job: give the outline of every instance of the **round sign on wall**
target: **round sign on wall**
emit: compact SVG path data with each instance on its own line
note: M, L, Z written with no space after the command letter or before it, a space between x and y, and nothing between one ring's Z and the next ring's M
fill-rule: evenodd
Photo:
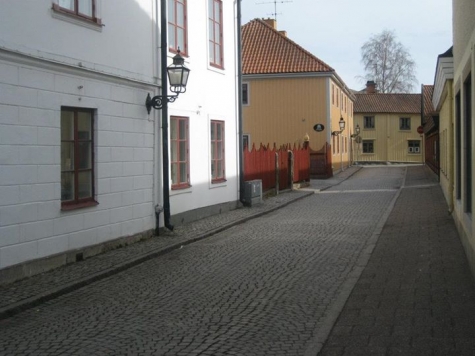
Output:
M318 124L314 125L313 129L318 132L320 132L324 130L324 125L322 124Z
M417 128L417 132L420 134L423 134L424 131L422 126L420 126Z

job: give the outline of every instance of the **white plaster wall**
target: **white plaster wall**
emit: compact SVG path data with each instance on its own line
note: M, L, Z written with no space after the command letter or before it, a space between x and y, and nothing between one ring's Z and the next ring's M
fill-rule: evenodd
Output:
M93 28L58 18L52 10L52 0L23 0L4 3L0 12L0 170L0 268L4 268L18 263L100 243L152 229L155 225L154 209L155 159L155 127L153 119L148 117L144 104L146 93L156 91L153 85L157 71L157 28L154 20L157 1L153 0L123 1L119 5L115 2L99 0L99 14L105 27ZM95 181L97 206L70 211L61 211L60 162L60 106L91 108L95 110Z
M178 100L169 105L169 116L188 116L190 125L190 177L192 188L183 190L170 191L171 196L170 203L172 215L206 206L239 200L238 155L237 90L236 55L237 48L236 39L236 10L234 1L223 1L224 69L217 69L209 66L208 57L208 45L207 0L188 1L189 56L186 60L186 64L191 70L186 93L180 95ZM221 184L211 184L210 147L210 120L220 120L225 121L226 171L226 182Z
M74 73L59 72L30 65L0 60L0 155L0 269L18 263L100 243L116 238L145 231L154 228L153 190L154 154L154 122L148 120L143 103L147 90L138 86L128 86L123 83L104 81L104 78L87 79ZM95 182L98 206L66 212L61 210L60 163L60 115L61 105L96 109L95 122L96 177Z
M56 17L52 7L54 0L8 0L1 5L0 18L0 48L10 49L38 57L75 65L80 62L83 67L106 73L142 80L147 80L153 75L154 61L157 45L152 31L154 22L154 5L157 0L136 0L118 1L98 0L98 10L104 26L93 29L66 21L64 17Z

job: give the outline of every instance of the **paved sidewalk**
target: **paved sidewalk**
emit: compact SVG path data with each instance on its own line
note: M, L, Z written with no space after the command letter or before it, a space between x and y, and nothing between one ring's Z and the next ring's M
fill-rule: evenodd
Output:
M143 262L207 237L234 226L276 210L314 193L336 185L345 180L359 170L362 166L353 166L327 180L312 180L309 188L282 192L278 195L264 199L263 203L249 207L245 207L180 226L175 227L173 232L166 230L156 237L92 257L83 261L67 265L48 272L12 283L0 286L0 319L5 318L86 285L112 275Z
M406 356L415 355L475 355L475 283L468 266L466 257L452 218L448 211L441 189L430 170L424 166L408 167L405 184L358 281L353 289L319 356L374 355L402 355Z

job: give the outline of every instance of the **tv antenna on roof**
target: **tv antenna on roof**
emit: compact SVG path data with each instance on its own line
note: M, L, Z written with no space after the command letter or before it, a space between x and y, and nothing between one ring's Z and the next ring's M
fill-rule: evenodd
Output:
M274 4L274 12L275 13L269 14L275 18L273 19L277 21L277 14L278 16L277 10L277 3L290 3L294 1L284 0L273 0L275 1L263 2L257 3L258 5L263 4Z

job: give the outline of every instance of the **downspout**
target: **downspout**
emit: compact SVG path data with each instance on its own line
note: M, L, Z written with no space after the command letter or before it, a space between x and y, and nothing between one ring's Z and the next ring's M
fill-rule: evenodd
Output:
M239 198L241 203L244 203L244 168L243 145L243 126L242 103L242 55L241 24L241 0L237 0L237 59L238 91L237 89L238 97L238 125L239 135L238 139L239 141L238 145L239 153L238 151L239 163Z
M169 185L169 157L168 153L169 149L168 134L168 105L167 100L164 100L164 104L161 110L162 120L162 151L163 160L162 158L163 170L163 198L164 226L173 232L174 227L170 222L170 208ZM167 37L167 17L166 0L161 0L161 8L160 12L161 20L161 80L162 92L161 94L165 99L168 95L167 70L167 54L168 50Z

